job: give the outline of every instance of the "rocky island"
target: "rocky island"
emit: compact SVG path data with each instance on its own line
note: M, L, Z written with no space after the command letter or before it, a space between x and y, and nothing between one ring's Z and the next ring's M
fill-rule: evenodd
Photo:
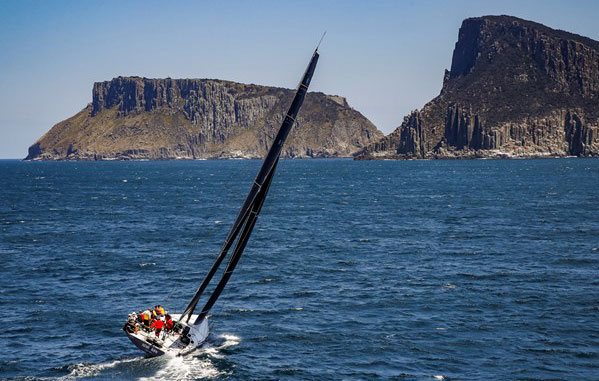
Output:
M26 160L78 160L256 158L263 157L281 123L294 94L294 90L208 79L152 79L137 77L120 77L94 84L91 103L77 114L55 125L31 146ZM365 116L349 106L345 98L313 92L308 93L301 111L282 153L282 157L348 157L384 136Z
M356 159L418 159L443 158L529 157L599 156L599 42L588 38L510 16L485 16L464 20L454 49L450 71L445 70L441 93L421 109L412 112L394 132L367 147L356 155Z

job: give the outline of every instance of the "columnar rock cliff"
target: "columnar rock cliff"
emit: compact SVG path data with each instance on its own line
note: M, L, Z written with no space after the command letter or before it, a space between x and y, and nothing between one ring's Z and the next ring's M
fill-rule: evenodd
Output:
M413 111L394 132L361 151L356 157L361 159L382 158L446 158L481 157L599 156L599 42L585 37L547 27L540 24L508 16L487 16L464 20L453 54L451 70L445 72L441 93L420 110Z
M263 157L275 135L294 96L294 90L236 83L227 81L202 79L151 79L136 77L118 77L110 81L93 84L93 102L72 117L57 124L29 148L27 159L79 159L90 160L113 159L165 159L230 158L235 157L252 158ZM343 97L326 95L321 93L308 93L298 118L283 151L283 157L326 157L349 156L383 136L363 115L351 108Z

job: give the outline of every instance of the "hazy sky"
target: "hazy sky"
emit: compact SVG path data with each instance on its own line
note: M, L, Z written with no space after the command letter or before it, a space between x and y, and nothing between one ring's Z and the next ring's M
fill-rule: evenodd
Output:
M215 78L273 86L295 87L322 32L327 31L311 90L346 96L352 107L361 112L385 133L390 133L410 110L418 108L438 94L441 87L443 70L449 67L460 24L464 18L492 14L507 14L540 22L554 28L563 29L599 40L599 1L464 1L188 1L171 2L95 1L0 1L0 158L23 158L30 145L56 123L78 112L90 102L93 82L108 80L117 76L135 75L153 78Z

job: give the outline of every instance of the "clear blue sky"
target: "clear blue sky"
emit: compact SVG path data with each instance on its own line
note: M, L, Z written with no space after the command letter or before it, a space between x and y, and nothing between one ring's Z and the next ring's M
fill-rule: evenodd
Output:
M327 36L321 47L321 58L311 89L345 96L351 105L365 115L383 132L390 133L409 111L420 107L439 93L444 69L449 68L459 26L464 18L492 14L507 14L532 20L599 40L599 1L528 1L524 0L464 1L178 1L171 2L131 1L0 1L0 158L23 158L30 145L56 123L78 112L90 102L93 82L107 80L120 75L182 78L215 78L282 87L295 87L322 32L327 29Z

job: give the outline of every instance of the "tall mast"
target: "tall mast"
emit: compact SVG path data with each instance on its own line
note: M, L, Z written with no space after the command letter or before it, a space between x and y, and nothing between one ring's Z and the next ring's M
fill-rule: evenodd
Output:
M181 321L185 318L188 322L201 296L210 282L238 236L237 243L221 278L194 324L198 324L202 322L222 292L240 258L251 235L254 225L259 214L269 189L284 144L292 128L305 97L315 69L319 56L317 47L303 76L291 105L277 134L252 185L248 195L240 210L214 263L190 302L181 316Z

